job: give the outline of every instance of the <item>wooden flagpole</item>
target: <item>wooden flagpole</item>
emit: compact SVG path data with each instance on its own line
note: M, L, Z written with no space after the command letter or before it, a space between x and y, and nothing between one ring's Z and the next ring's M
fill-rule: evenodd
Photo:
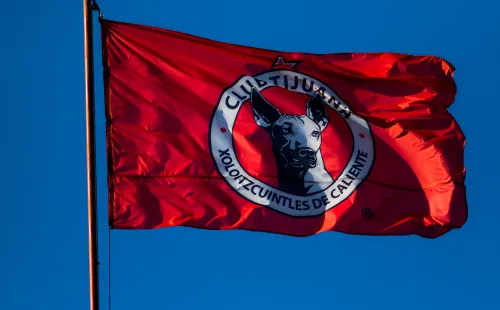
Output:
M94 70L93 47L93 35L92 10L98 10L97 4L91 0L83 0L84 30L84 62L85 66L86 118L87 164L88 205L88 218L89 266L90 288L90 310L99 310L98 266L97 228L97 202L96 183L95 134L94 111Z

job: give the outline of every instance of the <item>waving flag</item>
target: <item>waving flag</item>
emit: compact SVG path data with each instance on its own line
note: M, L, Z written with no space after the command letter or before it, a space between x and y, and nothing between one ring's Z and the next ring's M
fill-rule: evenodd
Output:
M222 43L173 31L152 27L102 20L105 76L110 226L121 229L148 229L173 226L182 226L221 230L240 229L298 236L306 236L327 231L369 235L400 235L413 234L433 238L463 225L467 218L464 178L464 135L454 119L447 110L454 101L456 91L451 64L440 58L389 53L367 53L317 54L282 52Z

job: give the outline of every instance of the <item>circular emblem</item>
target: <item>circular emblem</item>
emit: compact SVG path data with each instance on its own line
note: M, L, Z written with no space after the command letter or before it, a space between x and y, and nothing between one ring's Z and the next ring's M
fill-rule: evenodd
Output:
M299 217L317 216L336 206L353 194L368 174L374 161L374 143L371 131L367 122L353 111L328 85L313 77L288 68L277 68L252 76L242 76L222 93L213 114L210 127L210 147L212 156L219 172L231 188L240 195L255 204L261 205L290 216ZM260 130L265 133L272 146L261 152L269 152L254 160L245 158L247 162L258 164L264 155L274 157L276 169L274 174L269 174L266 178L277 179L277 184L272 185L249 173L240 162L242 158L249 155L236 153L234 131L240 109L245 105L251 105L253 120ZM329 140L321 138L324 131L330 125L329 108L337 113L346 124L352 137L352 142L345 165L337 175L333 177L326 164L328 158L323 158L322 149L328 149ZM307 99L303 104L303 113L295 114L279 108L266 98L263 91L272 88L279 88L300 94ZM330 150L329 156L334 156Z

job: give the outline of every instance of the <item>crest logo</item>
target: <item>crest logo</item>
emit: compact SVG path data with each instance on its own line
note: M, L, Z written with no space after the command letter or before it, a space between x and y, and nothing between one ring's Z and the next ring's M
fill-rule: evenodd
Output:
M295 68L300 62L285 61L282 57L278 57L272 69L253 76L242 76L222 93L213 114L210 127L210 143L211 153L218 170L229 186L240 195L253 203L267 207L290 216L303 217L317 216L338 205L352 194L368 174L374 161L374 143L371 131L367 122L353 111L328 85L313 77L301 73ZM257 126L255 131L260 132L255 141L267 143L267 147L254 147L246 145L237 152L235 146L235 140L242 140L240 131L234 132L236 124L243 128ZM249 172L253 165L271 165L267 159L273 158L273 172L261 168L259 175ZM342 126L346 128L344 138L334 144L332 138L335 129ZM244 124L237 124L239 113L246 104L251 118L241 120ZM336 155L336 147L344 152L345 161L339 166L340 153ZM277 96L274 92L274 101L271 91L277 88L288 93ZM329 158L332 166L336 166L338 172L328 166ZM329 130L329 138L325 138L323 133ZM294 100L286 102L293 94ZM329 157L323 157L327 152Z

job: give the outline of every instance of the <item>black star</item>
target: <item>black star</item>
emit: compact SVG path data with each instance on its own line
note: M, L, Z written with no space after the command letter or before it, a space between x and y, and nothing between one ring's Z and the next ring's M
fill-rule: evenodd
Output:
M299 61L286 61L282 56L278 56L275 61L273 65L273 67L278 66L288 66L293 68L299 64L301 62Z

